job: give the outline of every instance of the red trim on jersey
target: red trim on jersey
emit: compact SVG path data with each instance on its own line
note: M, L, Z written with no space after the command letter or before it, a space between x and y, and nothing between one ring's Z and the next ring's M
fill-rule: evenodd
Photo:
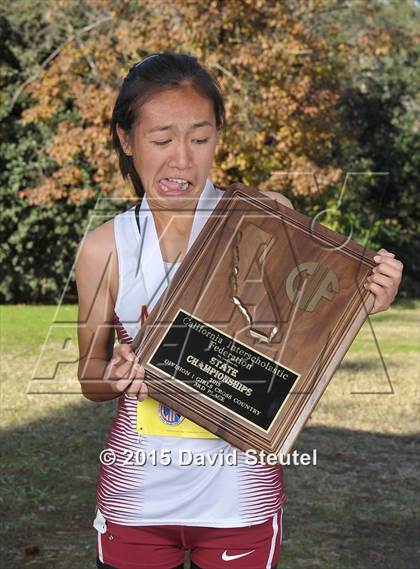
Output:
M143 304L141 306L141 324L142 326L148 317L148 314L147 305Z
M112 322L116 331L118 340L120 344L123 344L132 343L133 339L127 332L120 320L118 316L114 310L113 318Z

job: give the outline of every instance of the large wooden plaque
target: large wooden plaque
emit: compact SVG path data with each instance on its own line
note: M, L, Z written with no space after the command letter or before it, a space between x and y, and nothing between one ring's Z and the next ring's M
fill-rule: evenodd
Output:
M288 453L372 307L373 295L363 286L374 265L374 253L253 189L238 183L229 186L172 280L135 339L133 347L146 371L145 380L153 397L244 451L251 449L284 455Z

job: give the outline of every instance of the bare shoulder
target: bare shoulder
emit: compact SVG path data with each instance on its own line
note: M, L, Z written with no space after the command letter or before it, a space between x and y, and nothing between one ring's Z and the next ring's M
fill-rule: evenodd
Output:
M77 258L78 262L85 260L89 261L94 260L98 261L106 258L115 251L116 247L114 233L114 220L112 219L92 230L87 233L79 245L78 249Z
M262 192L263 194L268 196L273 199L274 199L280 203L285 206L293 209L293 206L290 200L281 194L277 192L269 191L265 191L267 192Z
M101 282L106 271L110 270L109 274L110 278L105 280L109 283L111 296L115 298L118 286L118 267L115 238L114 233L114 220L112 219L92 230L88 232L80 243L77 250L75 270L76 270L76 281L80 287L85 283Z

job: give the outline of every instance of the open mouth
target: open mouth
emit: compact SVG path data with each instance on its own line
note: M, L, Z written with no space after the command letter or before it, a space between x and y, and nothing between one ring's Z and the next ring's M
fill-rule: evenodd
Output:
M162 192L178 192L187 191L190 186L191 186L191 182L188 180L180 178L171 177L169 178L163 178L159 180L159 186Z

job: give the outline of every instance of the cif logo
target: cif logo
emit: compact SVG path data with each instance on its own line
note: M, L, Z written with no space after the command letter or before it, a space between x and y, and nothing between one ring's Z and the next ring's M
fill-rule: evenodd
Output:
M300 264L291 271L286 281L286 291L290 301L303 310L311 312L315 309L322 298L331 301L339 291L340 287L336 274L333 270L318 263L309 261ZM296 277L303 272L305 280L301 290L295 285Z
M161 420L165 424L174 426L179 424L183 421L184 417L180 414L175 411L168 406L161 403L159 403L158 412L159 410L159 416Z

